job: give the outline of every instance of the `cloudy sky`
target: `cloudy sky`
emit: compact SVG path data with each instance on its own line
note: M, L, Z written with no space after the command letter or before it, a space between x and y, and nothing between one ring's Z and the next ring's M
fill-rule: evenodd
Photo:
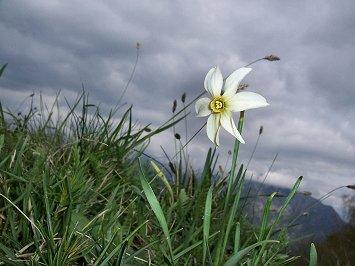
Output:
M212 66L219 65L223 73L227 74L255 59L271 54L281 57L280 62L263 62L253 65L253 70L244 81L250 85L248 90L260 93L268 99L270 107L248 111L243 136L247 143L241 147L241 158L244 162L248 160L257 137L259 126L264 125L264 131L250 169L256 178L262 178L276 153L278 157L268 179L269 183L290 187L299 175L304 175L302 190L310 191L317 197L338 186L355 183L355 34L355 0L334 1L313 0L308 1L111 1L0 0L0 64L9 62L4 76L0 81L0 101L13 110L17 110L24 98L33 92L41 92L49 102L59 89L67 97L74 98L80 90L82 82L91 95L91 101L106 107L115 105L129 77L136 57L135 42L141 42L139 59L134 78L123 101L134 105L134 117L142 123L160 124L171 115L171 103L185 91L189 100L202 92L204 75ZM201 166L201 159L211 145L205 133L201 132L189 145L192 159L197 168ZM172 132L153 140L149 150L157 157L161 156L159 143L171 151ZM232 136L221 133L220 162L224 166L228 149L232 148ZM187 119L190 136L201 127L206 120L195 118L193 114ZM342 190L325 202L340 210Z

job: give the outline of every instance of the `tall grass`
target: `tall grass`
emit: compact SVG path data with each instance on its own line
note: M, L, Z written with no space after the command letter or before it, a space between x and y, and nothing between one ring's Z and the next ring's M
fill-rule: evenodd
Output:
M40 108L35 108L32 100L26 113L17 114L7 111L0 104L0 260L3 265L280 265L288 264L298 258L288 256L286 250L288 243L286 228L280 226L280 220L300 185L301 177L296 182L275 219L270 218L271 206L275 193L270 195L264 207L262 221L258 226L254 226L247 220L243 209L242 198L246 169L238 162L239 142L235 143L231 169L224 175L218 175L216 169L218 156L215 149L208 149L202 173L197 175L188 161L185 146L178 137L179 149L175 156L166 162L159 162L144 152L152 137L173 127L188 116L187 108L195 101L187 103L163 124L155 129L148 125L139 127L132 122L132 107L119 114L118 109L103 115L99 108L89 102L88 96L84 92L69 108L67 114L59 119L53 119L53 109L58 105L58 97L51 108L45 108L43 101ZM312 247L311 260L314 266L315 251ZM242 115L238 126L241 131L243 122Z

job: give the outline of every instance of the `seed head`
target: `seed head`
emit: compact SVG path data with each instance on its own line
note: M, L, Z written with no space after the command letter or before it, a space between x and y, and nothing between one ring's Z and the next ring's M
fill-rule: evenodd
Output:
M312 194L312 193L308 191L305 191L301 193L305 196L311 196Z
M263 132L263 126L260 126L259 130L259 134L260 136Z
M347 185L346 187L350 189L355 190L355 185Z
M146 132L151 132L153 130L151 128L147 127L146 126L143 130Z
M272 54L263 58L266 60L271 61L278 61L281 59L277 56Z
M174 134L176 135L174 135L177 140L180 140L181 138L180 134L176 133Z
M176 111L177 105L177 101L175 100L173 101L172 112L174 113Z
M222 174L224 171L222 165L219 165L219 170Z
M169 166L171 170L175 175L176 173L176 171L174 166L172 162L170 160L169 162Z
M245 90L249 85L245 83L243 83L238 86L238 90L241 91Z
M136 42L136 49L139 49L140 47L141 46L139 42Z
M184 92L181 97L181 101L184 103L185 103L186 97L186 93Z

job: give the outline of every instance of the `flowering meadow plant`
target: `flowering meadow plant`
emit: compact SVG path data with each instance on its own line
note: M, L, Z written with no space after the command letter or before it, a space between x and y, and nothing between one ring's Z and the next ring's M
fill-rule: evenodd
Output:
M34 107L36 94L31 94L28 113L12 113L0 107L0 265L92 265L96 266L117 265L212 265L216 266L249 265L286 265L298 258L284 253L290 243L286 237L287 225L281 223L286 210L299 187L302 177L298 178L277 213L273 214L271 207L277 192L267 195L263 209L255 210L261 214L260 224L252 224L244 207L252 201L259 202L262 195L250 195L244 187L247 172L245 166L238 161L239 143L245 143L241 135L244 111L269 105L264 97L254 92L238 91L241 81L252 69L247 67L239 68L224 80L218 67L214 67L206 74L204 86L210 96L198 99L202 94L189 101L185 93L181 96L182 108L174 101L172 110L173 116L156 128L149 125L139 127L133 122L132 107L122 112L117 108L106 114L90 102L84 91L63 118L54 119L51 110L60 105L57 97L52 107L48 109L40 96L39 108ZM201 157L205 157L203 171L199 174L194 170L186 147L199 131L188 140L187 121L187 109L194 104L199 117L207 117L207 135L214 144L219 145L219 133L221 126L236 138L229 167L216 166L218 159L216 149L209 148ZM176 155L170 155L161 147L168 161L160 161L145 151L152 138L172 128ZM310 254L310 266L316 266L317 254L313 244ZM175 125L185 120L185 136L176 131ZM233 112L241 112L237 129L232 116ZM265 60L272 61L279 60L269 56L255 61ZM0 76L4 71L6 65L0 68ZM259 137L264 129L260 128Z
M236 70L224 80L221 72L218 66L209 70L204 81L204 87L209 94L210 97L201 98L196 102L195 107L198 118L199 117L209 116L207 122L207 136L214 144L219 145L219 132L221 126L242 143L246 143L245 142L237 128L231 113L243 111L250 109L264 107L269 105L264 97L256 93L250 92L237 92L241 81L252 69L247 67L243 67Z

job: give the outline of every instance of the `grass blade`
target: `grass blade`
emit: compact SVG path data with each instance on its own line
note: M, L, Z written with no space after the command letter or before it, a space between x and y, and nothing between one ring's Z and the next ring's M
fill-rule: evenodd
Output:
M311 243L310 252L310 257L309 266L317 266L317 253L316 248L314 244L315 243Z
M140 166L141 172L140 179L142 187L150 206L152 209L162 229L166 239L169 248L171 260L173 260L172 244L171 243L170 235L166 219L163 212L160 204L157 198L156 197L154 192L146 179L142 170L141 164L140 162Z
M233 266L238 264L241 259L253 249L259 246L264 245L271 243L277 243L280 241L272 240L264 240L251 245L247 247L233 255L232 256L224 265L225 266ZM255 265L257 265L256 263Z
M236 225L235 235L234 242L234 253L237 253L239 249L240 245L240 224L239 221Z
M1 77L4 71L8 64L7 63L3 65L0 69L0 77Z
M171 202L174 202L174 196L173 191L170 185L170 184L162 170L152 161L150 161L151 164L156 173L160 178L164 184L167 189L169 193L171 198Z
M213 188L212 185L208 191L206 198L204 215L203 220L203 265L204 265L206 261L206 257L208 248L208 243L210 227L211 216L212 196L212 192Z

